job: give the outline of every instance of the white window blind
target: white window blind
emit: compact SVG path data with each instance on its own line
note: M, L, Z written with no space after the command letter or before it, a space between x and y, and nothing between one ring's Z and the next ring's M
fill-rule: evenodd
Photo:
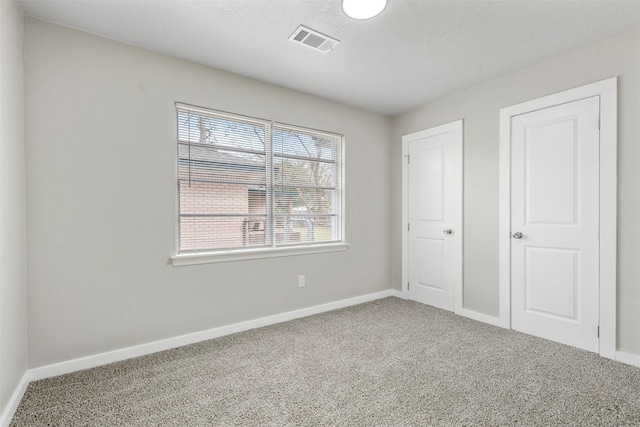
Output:
M285 125L176 103L177 108L178 228L178 253L192 253L317 244L342 241L342 207L341 170L342 136Z

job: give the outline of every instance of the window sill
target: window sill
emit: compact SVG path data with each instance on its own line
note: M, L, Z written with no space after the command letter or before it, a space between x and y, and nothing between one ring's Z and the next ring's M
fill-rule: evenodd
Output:
M240 250L234 250L210 252L179 254L171 257L171 262L174 267L203 264L246 260L278 257L282 257L333 252L348 250L349 243L329 243L327 244L322 244L303 246L289 247L267 248Z

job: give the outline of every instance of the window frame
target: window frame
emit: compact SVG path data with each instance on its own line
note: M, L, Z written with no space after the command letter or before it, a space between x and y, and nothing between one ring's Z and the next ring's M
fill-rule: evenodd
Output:
M176 102L174 106L173 124L175 138L172 142L174 153L173 163L174 167L174 182L175 208L174 221L175 233L174 254L169 258L173 266L181 266L277 257L281 257L342 251L347 250L350 245L346 242L345 223L345 137L341 134L295 125L247 116L184 103ZM179 143L178 126L177 116L180 109L185 109L210 115L214 115L231 120L239 120L264 125L267 133L265 150L267 154L267 185L266 190L273 205L275 186L273 181L274 155L274 145L273 136L275 128L304 132L337 139L339 147L338 158L336 162L336 171L338 178L336 187L337 199L339 206L336 210L338 232L338 238L327 242L296 243L276 244L275 232L270 246L252 247L240 247L220 249L186 251L180 252L180 193L178 189L179 183L179 156L177 147ZM268 221L275 222L276 216L274 209L268 207L267 212Z

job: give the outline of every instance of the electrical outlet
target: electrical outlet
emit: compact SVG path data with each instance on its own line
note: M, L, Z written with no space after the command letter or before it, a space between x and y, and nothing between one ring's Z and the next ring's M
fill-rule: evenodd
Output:
M306 284L305 275L299 275L298 278L298 287L305 287Z

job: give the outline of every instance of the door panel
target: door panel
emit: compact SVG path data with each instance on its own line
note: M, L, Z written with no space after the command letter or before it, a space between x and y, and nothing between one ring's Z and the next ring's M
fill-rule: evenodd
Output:
M418 133L416 138L410 140L408 146L409 164L408 177L409 237L408 252L409 298L430 305L452 311L454 310L455 288L461 282L462 259L462 226L461 222L462 200L462 127L460 122L455 126L447 125Z
M527 127L527 134L525 140L525 165L526 171L525 181L526 224L575 223L575 216L578 186L576 172L577 154L577 133L574 128L576 124L575 119L551 123L544 123L539 126Z
M416 155L418 176L415 183L416 187L416 194L418 205L417 219L421 221L441 221L443 218L443 200L444 192L442 175L443 169L444 154L441 146L437 146L433 148L419 149L414 144L414 151L417 151Z
M415 286L422 286L443 292L446 291L443 284L442 269L444 254L444 239L416 238L416 260L421 260L418 264L418 271Z
M525 252L526 261L525 288L525 311L565 319L577 320L578 283L579 251L573 250L550 248L526 247ZM554 275L549 275L546 271L553 271Z
M518 330L592 351L598 351L599 244L598 239L599 215L599 132L598 127L599 97L593 97L512 117L511 210L511 228L513 237L511 244L512 328Z

